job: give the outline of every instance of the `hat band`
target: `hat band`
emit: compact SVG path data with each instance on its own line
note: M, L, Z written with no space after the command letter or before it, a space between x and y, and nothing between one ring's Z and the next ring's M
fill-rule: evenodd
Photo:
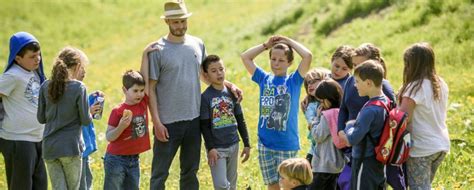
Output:
M167 16L179 15L183 15L187 13L182 10L168 10L170 11L165 11L164 15Z

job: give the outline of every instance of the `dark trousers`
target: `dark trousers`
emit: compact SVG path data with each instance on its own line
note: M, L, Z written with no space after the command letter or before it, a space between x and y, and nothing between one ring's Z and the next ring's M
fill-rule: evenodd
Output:
M339 174L325 173L314 173L313 171L313 180L311 186L310 184L309 190L336 190L337 186L337 181Z
M47 190L47 175L45 166L44 162L42 158L42 153L41 142L16 141L8 140L0 138L0 153L1 151L4 158L6 172L8 189L13 190L29 190L33 189L42 190Z
M199 123L199 118L196 118L190 121L182 121L164 125L166 126L169 134L169 142L161 142L154 138L152 169L152 175L150 181L150 190L158 190L165 189L165 183L169 174L169 168L179 147L180 149L180 189L193 190L199 189L199 183L197 177L197 172L199 168L201 145L201 135Z
M352 158L352 165L351 188L353 190L357 190L361 189L366 190L381 190L385 189L385 185L384 166L383 164L376 160L375 155L370 157L366 157L362 159Z

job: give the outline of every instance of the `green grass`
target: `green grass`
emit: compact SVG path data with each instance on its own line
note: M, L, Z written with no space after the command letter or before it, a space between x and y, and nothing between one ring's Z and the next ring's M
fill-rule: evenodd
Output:
M450 89L448 123L451 140L451 152L441 166L433 184L436 188L457 189L472 189L474 185L473 153L474 131L472 124L474 117L474 69L471 65L474 60L474 27L472 22L474 6L472 0L370 1L352 1L346 0L330 1L238 0L187 0L188 9L194 14L189 20L188 32L203 39L209 54L217 54L223 58L227 69L227 79L235 83L245 91L245 99L243 105L245 116L248 124L252 146L251 157L247 163L239 165L238 190L248 186L254 189L264 189L258 165L256 146L257 139L256 130L258 111L258 87L251 80L241 63L239 54L247 48L263 42L271 34L284 34L301 41L312 50L314 59L312 67L320 66L328 67L331 54L338 45L346 44L357 46L364 42L371 42L379 46L388 65L388 77L395 89L400 88L403 64L402 57L404 49L414 42L429 41L435 49L438 73L446 80ZM8 38L16 31L28 31L34 34L41 42L46 72L49 77L52 62L58 51L66 45L73 45L84 50L92 63L88 65L85 82L89 91L100 89L106 93L105 118L96 122L99 150L92 155L92 165L95 189L101 189L103 182L103 168L102 159L107 143L104 136L108 115L112 107L123 100L123 95L120 89L120 75L127 69L138 69L142 51L146 44L167 33L167 26L159 17L162 12L162 1L141 0L135 1L104 0L64 1L50 0L45 2L35 1L23 1L17 2L0 0L0 24L2 28L0 35L0 58L5 64L8 54ZM152 152L148 151L141 156L141 189L148 189L151 167ZM202 189L211 189L212 182L204 151L202 152L199 178ZM173 164L167 184L173 190L179 182L179 167L177 159ZM300 113L300 143L302 148L298 155L303 157L308 147L304 121ZM6 189L3 158L0 159L0 189ZM269 69L266 55L257 57L256 62L265 69ZM0 64L0 70L4 69L4 64ZM294 65L289 70L297 69Z

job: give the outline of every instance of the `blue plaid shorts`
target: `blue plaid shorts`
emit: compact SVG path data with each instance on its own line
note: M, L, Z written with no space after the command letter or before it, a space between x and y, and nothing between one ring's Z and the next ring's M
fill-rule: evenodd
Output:
M259 163L263 178L264 182L265 185L269 185L274 184L279 182L278 167L281 162L287 159L296 157L297 153L297 150L293 151L283 151L275 150L267 148L262 144L258 142Z

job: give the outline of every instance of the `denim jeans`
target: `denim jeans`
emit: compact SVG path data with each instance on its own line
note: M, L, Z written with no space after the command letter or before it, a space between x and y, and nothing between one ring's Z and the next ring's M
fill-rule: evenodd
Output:
M196 118L190 121L182 121L169 124L165 124L169 134L169 142L161 142L154 138L152 169L152 175L150 181L150 190L161 190L165 189L165 183L169 174L169 169L175 155L176 155L178 148L180 149L180 180L179 189L194 190L199 190L199 183L197 177L197 172L199 168L201 144L201 135L199 123L199 118ZM172 189L178 189L177 187Z
M104 186L104 190L138 190L139 188L140 169L139 166L139 155L114 155L106 153L104 160L105 173Z
M89 158L88 156L81 159L83 159L82 166L82 172L80 184L80 190L89 190L91 189L93 177L90 169Z
M82 168L82 160L81 156L70 156L66 157L62 157L54 159L47 159L45 160L52 185L52 190L61 190L65 189L74 190L78 190L80 185L81 174Z

